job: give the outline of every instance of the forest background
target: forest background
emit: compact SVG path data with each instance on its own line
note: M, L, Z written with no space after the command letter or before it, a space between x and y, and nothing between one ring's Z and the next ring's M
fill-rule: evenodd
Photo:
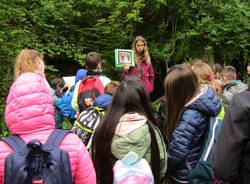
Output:
M120 80L120 71L114 66L114 49L119 48L129 49L135 36L140 35L144 36L148 42L156 76L156 88L151 97L153 101L163 95L163 82L167 67L178 63L189 62L196 58L201 58L210 63L230 64L236 66L240 77L244 79L247 64L249 60L250 48L250 0L244 0L123 0L8 0L0 0L0 104L0 137L6 135L7 131L4 122L4 110L8 91L13 79L13 62L18 51L24 48L35 48L44 54L46 65L46 76L49 81L56 76L74 75L76 70L84 66L86 53L93 50L102 54L104 74L115 80Z

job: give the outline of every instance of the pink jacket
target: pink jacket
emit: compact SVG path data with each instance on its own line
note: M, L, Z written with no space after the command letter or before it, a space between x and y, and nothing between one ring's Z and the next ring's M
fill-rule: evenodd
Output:
M18 134L26 143L33 139L39 140L44 144L51 132L55 129L53 100L45 78L39 74L31 73L24 73L11 86L7 100L7 103L5 111L5 118L7 126L12 134ZM94 168L88 152L83 144L77 136L73 134L68 134L61 143L60 148L68 152L69 154L73 180L75 184L96 184L96 177ZM4 176L4 161L7 156L12 153L12 149L4 142L0 141L0 184L3 184Z
M142 62L141 67L141 80L143 84L144 88L149 95L153 90L154 88L154 72L152 64L153 63L147 64L144 62ZM127 76L125 75L131 75L138 76L137 72L137 68L136 66L134 67L130 67L130 69L126 73L123 69L122 73L122 77L123 79Z

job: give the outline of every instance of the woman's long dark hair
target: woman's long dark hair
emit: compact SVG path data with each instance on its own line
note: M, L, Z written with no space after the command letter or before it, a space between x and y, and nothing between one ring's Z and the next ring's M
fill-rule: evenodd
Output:
M183 65L177 65L174 69L169 72L165 79L164 85L165 89L166 105L166 121L167 135L169 143L171 142L173 132L176 127L176 124L181 114L186 103L190 101L197 91L199 86L198 81L198 80L195 74L192 70L191 67L185 64L181 64Z
M126 113L135 112L146 116L148 120L147 123L149 130L151 138L151 166L155 181L155 183L160 183L160 155L156 137L155 132L155 125L156 125L154 117L153 118L152 108L147 95L139 79L132 77L130 77L121 82L113 98L111 105L108 109L106 114L98 126L93 137L92 147L91 147L93 163L96 171L97 179L97 183L102 184L113 184L113 169L114 159L112 155L111 148L112 139L113 139L117 125L122 115Z

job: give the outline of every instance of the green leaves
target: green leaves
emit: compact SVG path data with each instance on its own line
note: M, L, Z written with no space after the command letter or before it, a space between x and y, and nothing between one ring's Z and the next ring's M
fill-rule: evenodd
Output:
M0 3L0 45L0 60L1 64L0 71L2 77L0 79L0 100L2 104L5 100L8 89L13 79L13 61L18 51L24 48L33 48L39 50L48 58L61 58L75 62L82 66L85 64L85 55L90 51L95 51L100 52L104 61L103 66L104 72L110 77L118 80L120 72L114 66L114 49L119 48L131 48L132 41L136 35L142 35L147 39L151 56L157 75L157 80L161 81L165 76L165 72L162 63L166 62L170 65L189 61L193 58L202 58L209 48L214 51L215 61L223 63L236 64L239 62L246 64L249 57L250 43L250 1L242 0L182 0L180 1L172 0L70 0L66 1L62 0L2 0ZM54 59L54 63L46 67L46 72L50 75L58 75L62 72L56 67L61 60L59 59ZM0 104L0 111L3 112L4 106Z
M176 42L176 53L184 53L179 51L183 50L183 42L187 50L184 55L188 53L188 57L192 57L194 56L201 57L204 52L206 45L211 45L214 49L217 55L226 60L224 61L229 63L234 60L239 58L241 52L245 49L249 50L249 44L250 39L249 35L250 23L250 6L243 1L239 0L217 1L194 0L189 3L185 1L174 2L174 5L170 7L172 16L177 18L178 26L177 24ZM174 59L186 57L181 54L181 56L174 55Z

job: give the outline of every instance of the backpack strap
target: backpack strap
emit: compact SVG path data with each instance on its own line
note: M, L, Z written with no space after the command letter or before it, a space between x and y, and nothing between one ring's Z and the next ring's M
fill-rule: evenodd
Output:
M67 131L59 129L55 129L50 135L47 141L46 140L46 145L49 146L54 146L58 147L64 138L69 132L70 131Z
M218 123L218 118L216 117L210 117L208 130L209 131L207 137L205 138L209 140L204 141L208 143L206 152L204 154L203 160L206 161L207 161L208 157L212 154L210 154L212 149L213 143L214 145L214 141L216 134L216 129L218 125L219 121Z
M11 135L13 136L6 137L2 139L1 140L7 144L16 152L22 149L26 144L20 137L16 135Z

